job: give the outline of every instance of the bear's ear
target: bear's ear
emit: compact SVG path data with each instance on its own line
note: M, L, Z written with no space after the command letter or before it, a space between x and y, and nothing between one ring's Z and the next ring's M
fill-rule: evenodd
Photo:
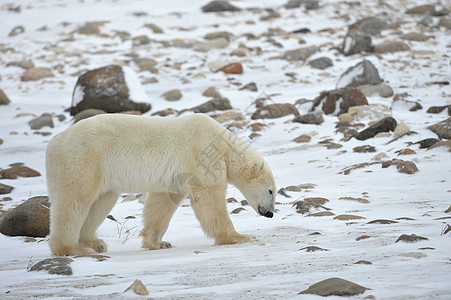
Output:
M254 166L254 171L256 172L260 171L263 167L264 165L264 161L262 160L258 161Z

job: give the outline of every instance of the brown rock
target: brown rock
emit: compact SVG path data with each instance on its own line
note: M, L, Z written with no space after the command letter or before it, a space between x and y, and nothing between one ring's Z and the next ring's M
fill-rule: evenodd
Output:
M272 104L261 107L260 107L252 114L251 119L271 119L283 117L292 114L298 117L299 113L297 109L294 105L287 103L279 103L277 104Z
M84 119L85 119L101 114L106 114L106 112L102 110L98 109L87 109L77 113L74 117L74 123L76 123Z
M11 192L14 188L14 187L4 184L0 183L0 194L7 194L11 193Z
M208 89L204 91L202 95L207 97L216 98L220 98L222 97L220 93L216 90L217 89L213 87L209 87Z
M412 162L410 161L406 161L395 159L394 159L390 161L386 161L382 163L382 168L386 168L394 164L400 173L412 174L418 171L418 169L416 165Z
M232 214L236 214L241 213L239 212L246 210L244 209L245 208L239 207L235 209L230 213Z
M44 237L48 235L50 230L49 227L49 208L50 204L48 201L48 197L44 196L30 198L26 201L4 215L4 216L0 222L0 233L10 236Z
M433 5L419 5L421 6L416 6L407 10L406 13L407 14L418 14L423 15L429 12L434 12L435 10L435 6Z
M17 179L18 176L23 177L37 177L42 175L37 171L25 166L15 166L8 169L2 170L0 172L0 179Z
M437 134L439 138L444 139L451 139L451 117L449 118L436 124L432 125L428 127L427 128Z
M304 202L309 203L320 205L323 205L330 200L326 199L328 198L318 197L309 197L304 199Z
M340 215L337 216L333 218L335 219L340 220L351 220L364 219L364 217L359 216L355 215L345 214L342 214Z
M51 258L43 260L37 263L31 267L29 271L46 271L50 274L61 275L72 275L73 273L71 268L69 265L73 260L73 259L65 257L54 257L56 258Z
M133 291L135 294L144 296L145 295L149 295L149 293L147 289L143 283L139 280L137 279L123 292L125 293L129 291Z
M306 143L310 142L311 138L309 135L304 135L306 134L302 135L294 139L293 141L297 143Z
M414 234L409 235L405 234L403 234L396 240L395 244L396 243L400 241L411 243L417 242L423 240L428 240L428 238L420 236L418 236Z
M368 224L389 224L398 223L397 221L382 219L375 219L377 220L373 220L367 223Z
M449 30L451 30L451 19L440 19L439 24L439 26L444 27Z
M255 122L257 123L253 123L248 126L251 127L252 131L256 132L258 131L262 131L264 127L267 127L267 125L259 122Z
M219 69L219 71L221 71L227 74L242 74L243 72L243 67L241 63L231 63Z
M224 98L216 98L208 101L204 103L190 109L194 112L199 113L205 113L217 110L225 110L232 109L232 107L228 98L222 97Z
M21 80L24 81L35 81L39 80L43 78L50 77L54 77L54 75L50 69L48 68L30 68L25 71L21 77Z
M439 142L428 148L428 150L440 147L448 147L448 151L451 152L451 140L447 140L449 141L445 141Z
M370 201L366 199L362 198L348 197L340 197L339 200L345 200L356 201L362 203L370 203Z
M180 90L178 89L174 89L169 91L168 91L162 94L161 97L168 101L176 101L181 99L182 98L182 94Z
M333 295L338 296L351 296L361 294L365 292L368 288L359 285L349 281L339 278L330 278L319 282L312 285L307 289L298 294L314 294L322 296L329 296Z
M401 51L405 51L410 50L409 46L403 42L399 41L387 41L380 44L373 46L373 52L378 53L389 53Z
M372 263L372 262L364 260L360 260L354 263L355 264L360 264L371 265Z
M410 155L415 154L417 153L413 150L408 148L406 149L405 149L398 151L398 155Z
M353 152L362 153L371 153L376 152L376 148L374 146L368 145L364 145L362 146L358 146L353 148Z
M307 215L307 216L316 217L331 216L336 215L332 212L328 211L322 211L320 212L312 213Z
M412 32L409 33L401 35L401 37L403 40L416 41L425 41L429 39L430 38L426 35L422 33Z
M451 115L451 105L447 105L443 106L433 106L429 108L428 107L427 113L437 114L440 113L446 109L448 110L448 115Z
M356 241L360 241L361 240L370 238L371 237L367 235L363 235L358 237L357 236Z
M0 89L0 105L6 105L10 103L10 100L1 88Z

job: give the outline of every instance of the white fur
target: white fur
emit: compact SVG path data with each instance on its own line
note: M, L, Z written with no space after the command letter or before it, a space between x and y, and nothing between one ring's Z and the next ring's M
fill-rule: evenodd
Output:
M273 176L267 164L255 150L206 115L196 114L188 117L171 118L147 117L124 115L101 115L81 121L54 137L48 147L46 157L47 183L51 206L51 234L49 245L54 255L81 255L106 251L106 244L96 236L96 231L113 207L120 193L129 192L149 193L144 210L143 247L151 249L168 248L171 244L161 241L172 216L182 199L189 195L196 215L205 233L214 238L217 244L241 243L251 241L251 237L237 234L227 212L225 197L227 182L234 184L245 195L251 206L261 215L272 216L276 188Z

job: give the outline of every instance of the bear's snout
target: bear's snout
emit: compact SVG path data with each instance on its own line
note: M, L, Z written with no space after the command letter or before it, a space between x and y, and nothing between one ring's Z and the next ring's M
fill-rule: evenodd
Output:
M272 218L273 216L273 212L266 209L261 206L259 206L258 209L259 213L263 216L267 217L268 218Z

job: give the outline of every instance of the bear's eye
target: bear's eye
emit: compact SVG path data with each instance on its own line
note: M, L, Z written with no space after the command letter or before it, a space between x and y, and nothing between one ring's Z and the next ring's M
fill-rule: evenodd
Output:
M273 191L271 190L269 190L269 194L272 195L273 193Z

